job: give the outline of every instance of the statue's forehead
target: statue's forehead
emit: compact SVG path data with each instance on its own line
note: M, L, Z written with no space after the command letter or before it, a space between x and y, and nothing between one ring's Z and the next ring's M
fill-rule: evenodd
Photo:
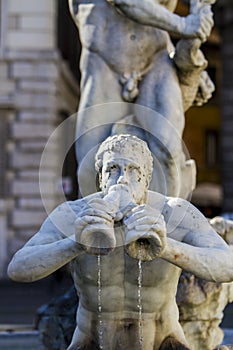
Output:
M130 155L118 153L119 152L106 152L104 155L103 159L103 163L106 164L117 163L122 164L133 164L133 165L141 167L139 160L139 157L135 157L135 155L134 154L130 156Z

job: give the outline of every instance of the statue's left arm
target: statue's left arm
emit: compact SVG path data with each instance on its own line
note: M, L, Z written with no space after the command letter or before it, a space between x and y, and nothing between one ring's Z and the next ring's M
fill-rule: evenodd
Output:
M161 257L166 260L195 275L200 278L215 282L229 282L233 281L233 252L225 242L213 229L205 218L197 209L190 205L182 220L174 230L174 240L172 232L169 238L168 236L166 246ZM179 235L183 231L184 233L182 240L176 240L176 235Z
M127 229L126 240L125 244L129 255L138 259L141 255L137 252L142 252L141 260L149 260L161 258L203 279L214 282L229 282L233 281L233 252L225 242L213 229L205 217L193 206L185 200L177 198L173 198L168 201L168 205L164 204L163 214L153 207L147 204L138 206L132 210L124 220ZM147 252L144 253L143 245Z

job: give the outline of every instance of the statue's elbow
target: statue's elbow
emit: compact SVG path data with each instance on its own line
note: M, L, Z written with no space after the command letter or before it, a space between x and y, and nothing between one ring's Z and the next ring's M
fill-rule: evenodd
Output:
M232 269L233 263L233 252L231 248L230 249L230 253L227 260L227 264L226 264L224 269L226 272L227 277L227 281L224 282L233 282L233 267Z
M12 261L8 266L7 273L10 279L14 281L19 282L21 281L20 275L18 269L16 269L15 265Z
M10 279L16 282L32 282L33 280L30 275L29 277L27 273L26 273L24 268L20 268L16 265L19 265L14 262L15 261L11 261L8 267L7 272L8 275Z
M233 282L233 272L232 267L230 270L229 268L228 276L226 277L228 277L226 282Z
M224 271L222 271L221 275L219 277L216 281L218 283L228 283L233 282L233 271L232 266L229 266L229 268L227 267L225 267Z

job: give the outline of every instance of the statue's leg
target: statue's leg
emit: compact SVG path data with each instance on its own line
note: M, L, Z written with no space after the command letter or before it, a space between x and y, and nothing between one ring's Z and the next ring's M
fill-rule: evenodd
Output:
M84 196L97 191L96 178L95 180L94 157L99 144L111 134L112 125L124 116L129 114L128 108L128 104L122 102L121 92L122 88L119 82L119 76L109 68L109 67L101 57L94 53L88 52L83 49L83 54L81 62L82 77L81 86L81 96L77 118L76 141L76 155L78 163L78 179L80 196Z
M179 341L174 338L176 337L169 336L164 340L159 349L160 350L190 350L190 348L189 348L183 344Z
M152 185L151 189L161 192L167 195L180 196L180 187L182 183L181 176L182 169L186 169L185 156L183 152L182 135L185 121L183 107L181 90L179 84L176 69L173 62L169 57L166 51L161 51L155 59L153 66L143 79L139 86L140 93L136 103L151 108L151 111L148 110L144 115L140 115L140 107L135 106L135 113L139 123L145 130L149 132L148 137L148 144L154 156L154 160L156 165L156 170L160 168L160 174L156 173L152 180ZM192 187L190 183L190 192Z
M121 104L113 106L112 103L122 102L121 92L122 88L119 82L119 75L112 71L102 58L97 54L83 49L81 64L82 77L81 84L81 96L77 121L77 141L76 145L77 159L80 162L90 149L101 142L110 135L111 123L114 123L123 117L128 114L127 104Z
M72 341L67 350L99 350L98 342L95 341L92 336L88 336L81 331L77 326L73 335Z
M182 96L176 69L174 63L169 57L167 51L165 49L156 55L152 66L149 71L142 80L139 86L139 95L136 101L136 103L150 108L161 115L161 119L156 119L156 113L153 121L153 113L146 118L140 119L140 125L144 126L144 127L156 136L159 132L169 147L171 135L168 132L168 125L171 124L171 125L180 137L182 137L184 126L184 114L183 109ZM164 124L162 121L162 116L165 120Z

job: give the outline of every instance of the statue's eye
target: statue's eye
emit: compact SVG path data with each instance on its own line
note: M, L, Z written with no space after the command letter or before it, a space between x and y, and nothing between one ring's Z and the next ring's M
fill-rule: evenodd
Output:
M140 169L138 167L134 166L130 166L129 171L130 169L130 172L136 175L136 174L140 174Z
M118 169L117 165L113 164L114 165L109 166L107 170L109 171L107 172L113 173L117 171Z
M110 169L113 170L117 169L117 166L116 165L112 165Z

